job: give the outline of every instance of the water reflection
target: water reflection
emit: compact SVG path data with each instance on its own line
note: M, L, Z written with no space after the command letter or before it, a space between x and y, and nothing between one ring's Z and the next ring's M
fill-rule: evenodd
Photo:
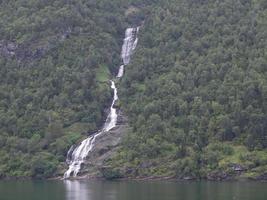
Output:
M267 192L265 189L267 185L262 183L248 182L225 182L221 183L213 182L129 182L91 181L73 181L67 180L64 182L66 191L66 200L196 200L194 199L203 200L249 200L253 199L258 200L266 200Z
M64 180L64 182L66 189L66 200L89 200L88 191L88 187L82 182L78 181Z
M255 182L208 182L204 181L196 182L179 182L175 181L171 182L146 182L124 181L77 181L73 180L59 181L38 181L0 181L0 200L80 200L267 200L267 183Z
M85 181L69 180L65 180L64 182L66 190L66 200L105 200L103 199L110 200L117 200L117 195L118 191L113 187L111 182L97 181L98 182L93 181L91 182Z

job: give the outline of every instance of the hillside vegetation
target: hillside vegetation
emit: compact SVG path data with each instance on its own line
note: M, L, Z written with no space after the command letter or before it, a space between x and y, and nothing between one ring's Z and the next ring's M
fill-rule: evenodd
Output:
M125 11L128 7L129 2L117 0L113 1L105 0L98 1L88 0L69 1L59 0L33 0L29 1L19 0L5 0L0 2L0 145L0 177L11 176L18 177L22 176L45 177L53 176L60 162L64 162L69 147L86 134L95 131L101 126L105 116L105 109L109 106L112 96L108 80L118 67L121 62L120 57L121 42L130 17L125 16Z
M125 76L117 83L120 100L117 105L126 114L132 129L125 137L118 153L105 162L107 178L130 177L164 177L168 176L188 179L197 178L223 179L238 175L245 177L267 177L267 4L265 0L71 0L1 0L0 6L0 177L30 177L39 178L57 176L57 172L64 170L64 163L68 149L83 138L100 128L105 118L105 109L109 106L112 96L108 80L116 73L121 63L120 52L125 28L142 24L139 34L138 46L130 64L126 68Z
M266 174L267 166L267 55L267 3L263 0L254 1L246 0L167 0L157 2L146 9L149 13L139 35L140 39L139 44L131 64L127 68L125 77L120 87L120 95L123 107L127 112L133 130L127 137L119 155L111 161L113 168L119 168L124 176L175 176L183 178L192 178L222 176L225 172L231 176L239 171L246 171L245 176Z

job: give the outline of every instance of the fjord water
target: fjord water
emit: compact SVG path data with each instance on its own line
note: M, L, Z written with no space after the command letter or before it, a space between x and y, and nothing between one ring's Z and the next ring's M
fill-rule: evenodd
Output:
M64 181L0 181L0 200L266 200L267 194L267 183L255 182L192 182L163 182L159 181L155 182L145 182L123 181L114 182L112 181L71 181L68 180Z

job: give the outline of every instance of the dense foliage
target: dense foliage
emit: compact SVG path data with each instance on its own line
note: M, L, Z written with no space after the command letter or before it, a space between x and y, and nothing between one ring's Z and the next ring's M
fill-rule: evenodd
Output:
M145 18L139 34L139 44L131 63L126 69L126 73L119 85L120 106L127 115L132 131L128 133L118 154L107 163L112 167L103 175L109 178L127 176L151 176L206 177L223 171L229 174L236 173L235 169L247 170L247 176L267 172L267 50L267 4L265 0L99 0L1 0L0 5L0 171L0 176L17 176L50 177L62 168L68 148L83 137L86 133L94 131L101 125L105 115L104 109L109 105L111 97L108 80L115 72L121 61L119 57L124 29L130 24L138 24Z
M130 167L124 172L134 176L161 175L171 175L195 177L204 176L217 169L230 167L231 165L241 163L245 168L254 169L260 165L264 167L267 163L266 157L253 154L266 153L267 141L267 59L266 51L267 45L267 5L265 0L254 1L246 0L165 0L152 5L146 9L149 14L139 35L140 39L138 48L130 66L127 66L127 72L120 88L123 108L127 111L133 130L125 140L124 147L113 163L118 167L123 164ZM253 156L258 162L250 160ZM239 155L240 147L243 152Z
M0 2L0 144L0 176L27 176L48 177L54 173L60 161L64 161L68 148L81 137L81 133L94 132L101 125L105 115L104 111L109 105L111 98L111 92L108 80L111 73L119 66L121 42L127 22L131 17L125 17L125 11L128 5L119 0L114 1L104 0L99 1L77 0L73 1L53 0L26 1L22 0L5 0Z

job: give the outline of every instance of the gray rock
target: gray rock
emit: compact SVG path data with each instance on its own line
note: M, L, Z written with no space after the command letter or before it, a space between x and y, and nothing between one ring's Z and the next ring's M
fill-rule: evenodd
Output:
M102 134L95 140L95 144L93 149L89 154L86 161L83 165L81 170L80 175L85 175L87 178L92 177L100 177L102 176L103 168L105 161L106 161L114 156L119 148L119 146L122 140L123 135L125 135L130 129L127 122L127 118L120 112L119 113L118 120L118 124L116 127L109 131Z
M15 51L17 48L18 47L16 43L12 42L9 42L7 45L7 50L10 51Z
M183 176L183 180L187 180L187 181L191 180L195 180L196 178L192 176L185 176L184 178Z
M4 40L0 41L0 55L7 57L14 56L16 51L18 47L18 46L15 42L3 41Z
M212 181L216 181L229 180L233 178L230 176L230 175L223 171L216 171L209 173L206 178L208 178L206 179Z
M246 170L242 165L238 164L233 164L232 167L233 170L237 172L245 171Z

